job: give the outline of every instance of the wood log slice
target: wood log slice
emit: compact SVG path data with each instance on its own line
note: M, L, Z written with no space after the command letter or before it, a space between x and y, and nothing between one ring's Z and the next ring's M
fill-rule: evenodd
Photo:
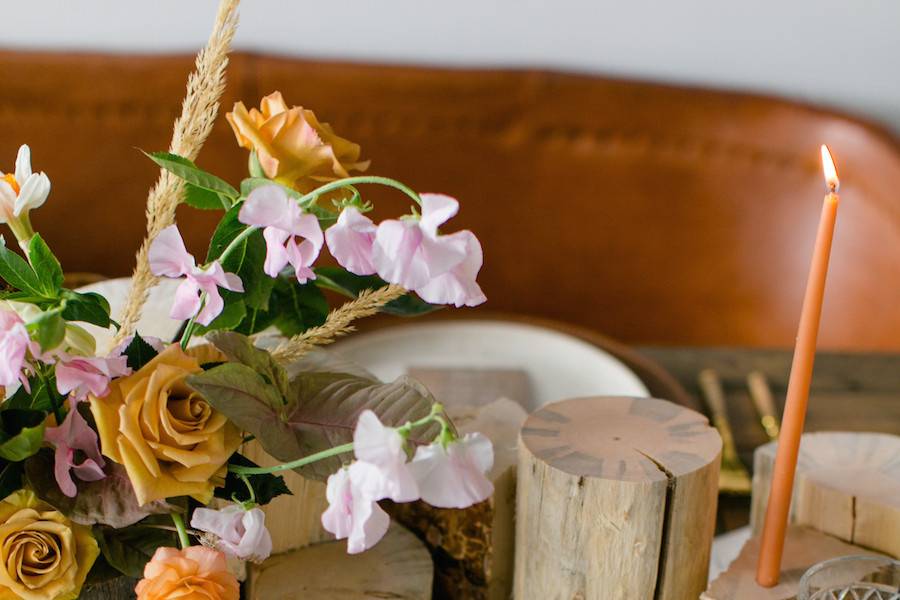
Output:
M271 534L273 545L273 555L308 546L315 543L332 540L333 536L324 530L321 524L321 515L327 507L327 501L325 497L325 483L306 479L293 471L282 471L277 474L283 477L292 494L279 496L261 508L266 516L266 525ZM242 452L248 459L262 466L273 466L281 463L265 452L256 440L243 445Z
M900 437L888 434L845 432L804 433L801 442L789 522L811 527L850 543L888 554L896 558L900 557ZM753 496L751 514L751 524L756 535L760 533L764 521L777 445L773 442L757 448L754 457Z
M431 598L433 567L429 552L416 536L394 522L384 538L373 548L361 554L349 555L346 551L346 540L321 543L270 558L261 565L253 565L250 570L250 577L245 588L245 597L251 600L345 600L380 599L427 600Z
M829 559L853 555L874 554L862 548L848 544L835 538L812 529L798 526L789 526L786 533L780 580L776 586L765 588L756 583L756 572L760 546L758 536L750 539L726 571L718 576L701 596L701 600L793 600L797 596L801 577L809 568L818 563Z
M596 397L567 400L546 406L529 416L520 434L518 471L515 594L517 600L577 599L582 600L607 600L611 598L674 600L697 598L706 587L710 549L714 532L721 439L703 415L664 400L623 397Z

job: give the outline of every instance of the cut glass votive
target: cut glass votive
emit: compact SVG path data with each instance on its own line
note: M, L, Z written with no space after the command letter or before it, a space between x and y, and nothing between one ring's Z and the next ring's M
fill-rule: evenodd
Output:
M884 557L867 555L841 557L824 561L811 567L800 579L798 600L900 600L900 562Z

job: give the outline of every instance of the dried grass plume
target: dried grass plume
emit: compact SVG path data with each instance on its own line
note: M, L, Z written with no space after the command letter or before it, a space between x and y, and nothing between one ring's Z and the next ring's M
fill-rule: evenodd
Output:
M357 319L367 317L375 314L386 304L403 296L407 292L403 287L391 284L375 290L367 290L359 294L357 298L332 311L328 316L324 324L318 327L312 328L285 341L270 351L273 357L282 362L288 362L298 359L315 347L332 343L340 337L351 333L354 329L352 322Z
M181 114L175 123L169 151L192 160L196 157L211 131L218 113L220 100L225 88L225 73L228 62L228 54L238 21L237 9L240 0L221 0L213 29L206 46L201 50L196 59L196 69L189 77ZM119 343L134 332L151 289L156 285L158 278L151 273L148 258L149 247L160 232L174 222L176 209L183 199L184 187L183 181L162 168L160 176L148 195L146 212L147 220L147 233L137 254L131 286L124 311L120 319L121 327L116 336L114 343Z

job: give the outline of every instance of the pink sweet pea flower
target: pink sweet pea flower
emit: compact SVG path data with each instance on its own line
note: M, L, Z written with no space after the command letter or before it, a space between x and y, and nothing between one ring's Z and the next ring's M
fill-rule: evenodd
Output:
M483 263L483 256L481 244L474 234L468 230L445 236L449 238L456 237L464 240L466 251L466 256L463 261L449 271L435 277L425 285L414 290L424 300L432 304L451 304L457 307L466 306L476 306L486 301L486 297L476 281L477 275Z
M106 478L102 468L105 464L98 447L98 436L77 409L77 402L73 402L70 410L60 426L45 429L45 440L55 446L55 454L54 475L61 490L67 497L74 497L78 491L69 471L74 471L75 475L83 481L95 481ZM80 451L86 456L80 464L75 462L75 452Z
M31 344L29 335L22 319L14 311L0 311L0 386L12 386L21 381L27 386L27 381L23 372L26 354Z
M304 213L295 201L290 198L282 187L277 185L266 185L254 189L248 196L240 210L238 220L248 225L264 227L263 234L267 247L267 254L264 266L264 272L271 277L276 277L287 264L292 264L298 282L302 284L316 277L311 267L318 256L324 241L324 237L317 218L313 214ZM300 243L296 242L298 237L306 238Z
M254 562L261 562L268 558L272 551L272 539L265 525L265 513L257 506L246 511L241 505L231 504L219 510L204 508L195 509L191 521L191 526L214 536L214 548L242 560Z
M404 438L393 428L384 426L372 410L365 410L360 415L354 433L354 452L357 459L349 468L350 475L356 488L365 496L375 500L388 498L396 502L410 502L419 498L418 486L408 466Z
M343 468L329 477L327 482L326 495L329 505L321 517L324 529L335 535L337 539L348 539L347 551L351 554L360 553L372 547L382 539L389 527L390 519L386 512L372 499L363 494L353 483L349 469Z
M98 398L104 397L109 392L109 383L112 378L124 376L130 374L131 370L127 365L127 356L112 356L108 358L71 356L62 354L57 362L56 371L57 390L64 395L71 393L78 400L86 398L89 393Z
M479 433L468 433L463 438L450 442L445 446L439 441L429 445L418 447L411 465L411 469L419 483L421 499L435 507L459 509L469 507L490 497L493 492L493 484L487 479L486 474L492 467L494 458L492 444L485 436Z
M362 276L376 274L376 269L372 261L373 246L375 239L376 227L372 221L353 206L347 206L341 212L336 223L326 230L325 235L329 250L340 265L351 273Z
M214 261L205 268L197 266L194 257L187 252L181 235L176 225L170 225L161 232L153 242L149 250L149 258L151 271L154 275L172 278L185 278L176 290L174 303L170 315L173 319L186 320L196 316L196 321L205 326L210 324L223 310L224 302L217 288L243 293L243 284L236 274L225 273L218 261ZM201 292L206 294L205 304L201 300Z
M372 255L372 261L380 277L386 281L400 285L421 295L425 294L437 302L459 305L478 305L486 299L474 279L482 264L481 247L474 235L467 230L448 235L438 235L438 227L457 214L459 204L456 200L448 196L437 194L422 194L422 216L418 219L410 217L399 220L386 220L378 225Z

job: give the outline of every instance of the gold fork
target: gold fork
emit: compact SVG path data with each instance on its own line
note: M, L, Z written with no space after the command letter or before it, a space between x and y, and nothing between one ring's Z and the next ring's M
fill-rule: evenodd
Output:
M732 430L728 420L725 397L719 377L714 369L705 369L698 374L698 381L702 397L710 412L712 421L723 441L722 459L719 480L719 490L726 493L742 495L749 494L752 488L751 481L748 471L740 461L735 444Z
M780 423L776 413L776 405L767 379L764 373L760 371L753 371L747 375L747 383L753 403L760 418L760 422L769 440L773 441L777 440L780 429Z

